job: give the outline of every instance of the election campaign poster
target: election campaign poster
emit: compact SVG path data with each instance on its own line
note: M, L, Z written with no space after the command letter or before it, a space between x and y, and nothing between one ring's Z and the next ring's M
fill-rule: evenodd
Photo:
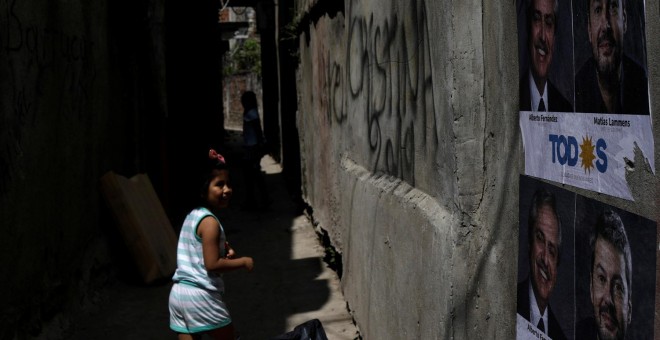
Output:
M648 84L645 33L645 2L616 0L606 2L595 0L564 1L552 0L517 0L520 68L520 113L519 120L525 155L525 174L626 199L633 199L626 180L626 171L634 167L635 152L641 153L648 167L654 172L654 152Z
M586 197L529 176L520 176L519 245L516 327L517 339L654 339L656 267L657 224L651 220Z

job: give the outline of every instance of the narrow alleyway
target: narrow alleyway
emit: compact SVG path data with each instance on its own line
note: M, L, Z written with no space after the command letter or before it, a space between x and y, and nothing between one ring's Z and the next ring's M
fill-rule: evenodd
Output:
M240 210L242 178L239 169L231 171L235 194L231 205L220 218L227 233L228 238L239 255L252 256L255 260L255 270L250 273L242 271L225 274L226 297L235 325L243 340L266 339L290 331L297 325L315 318L320 320L329 339L358 339L358 332L347 309L337 276L322 260L324 250L309 220L294 204L287 193L282 178L280 165L267 156L262 161L262 169L267 173L267 180L274 203L267 212L245 212ZM176 339L176 334L168 328L168 298L171 282L149 286L118 280L106 291L99 293L98 302L77 320L72 320L66 339L82 340L98 339ZM229 150L237 156L239 151L240 132L230 132Z

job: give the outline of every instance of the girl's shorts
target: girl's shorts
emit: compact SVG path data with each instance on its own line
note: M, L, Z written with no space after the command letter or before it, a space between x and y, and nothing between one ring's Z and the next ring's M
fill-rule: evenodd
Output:
M183 283L174 283L171 290L169 298L170 328L176 332L190 334L204 332L224 327L231 323L231 318L224 302L223 303L221 293L207 290Z

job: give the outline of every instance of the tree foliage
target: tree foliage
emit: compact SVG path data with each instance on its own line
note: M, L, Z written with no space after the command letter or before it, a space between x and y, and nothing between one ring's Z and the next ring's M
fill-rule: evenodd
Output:
M246 73L251 72L257 74L258 77L261 77L261 52L259 39L249 38L242 41L242 43L237 44L235 48L226 55L225 60L224 75L229 76L240 73Z

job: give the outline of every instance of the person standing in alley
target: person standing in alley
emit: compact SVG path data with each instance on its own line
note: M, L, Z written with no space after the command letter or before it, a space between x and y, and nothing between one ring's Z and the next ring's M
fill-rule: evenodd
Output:
M242 205L242 209L247 211L262 210L267 209L271 202L264 176L261 170L260 161L265 153L266 143L264 136L258 111L258 104L256 94L251 91L245 91L241 97L241 103L244 109L243 118L243 145L244 149L243 162L243 172L245 183L245 190L246 198ZM256 191L259 190L259 203L256 199Z
M243 268L251 272L255 263L251 257L238 257L227 241L223 227L216 216L219 210L227 207L233 192L229 179L229 173L224 157L214 150L210 150L203 178L200 178L200 205L189 213L183 223L177 244L177 266L173 279L174 283L169 295L170 328L178 334L178 339L183 340L201 339L203 333L214 339L231 340L235 339L234 328L228 309L223 299L224 291L223 273Z

